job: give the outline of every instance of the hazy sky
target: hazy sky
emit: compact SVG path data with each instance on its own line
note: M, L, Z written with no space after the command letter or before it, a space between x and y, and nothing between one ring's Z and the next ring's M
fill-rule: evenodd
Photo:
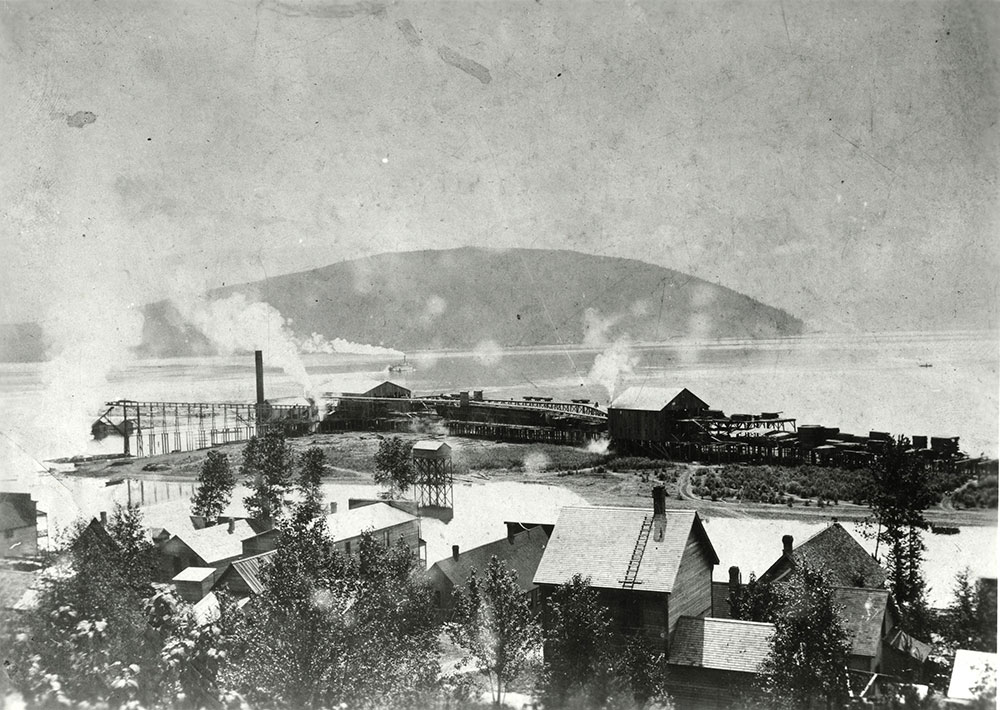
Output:
M31 320L46 309L101 299L109 308L156 299L176 290L246 281L380 252L467 245L551 247L639 259L692 273L785 308L821 328L995 326L998 294L998 4L954 2L551 2L294 2L81 2L5 2L0 9L0 196L0 321Z

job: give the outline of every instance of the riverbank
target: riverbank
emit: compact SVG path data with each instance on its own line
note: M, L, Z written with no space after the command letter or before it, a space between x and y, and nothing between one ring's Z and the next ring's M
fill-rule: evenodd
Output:
M691 464L612 458L600 451L552 445L510 443L448 437L453 449L457 483L514 482L562 487L597 505L646 506L651 486L659 483L667 487L670 508L697 509L704 515L731 518L760 518L819 522L833 520L859 521L868 516L868 507L847 502L825 503L822 508L797 497L792 505L703 498L693 493L692 479L707 467ZM288 439L296 453L315 445L325 451L329 463L325 482L372 483L373 457L383 436L373 433L351 432ZM202 450L137 459L101 459L77 464L72 476L118 480L127 478L166 481L195 481L208 450ZM997 526L996 509L953 509L947 501L925 512L930 523L940 526ZM215 449L228 453L237 467L242 444L227 444ZM403 435L408 439L419 440L419 435Z

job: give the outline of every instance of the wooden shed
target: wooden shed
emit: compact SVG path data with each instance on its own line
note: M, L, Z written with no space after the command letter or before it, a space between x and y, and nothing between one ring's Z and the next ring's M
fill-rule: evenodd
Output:
M608 422L610 438L618 447L627 449L632 445L664 443L675 439L678 432L678 420L702 416L710 410L709 404L687 389L640 386L627 389L613 400L608 411Z

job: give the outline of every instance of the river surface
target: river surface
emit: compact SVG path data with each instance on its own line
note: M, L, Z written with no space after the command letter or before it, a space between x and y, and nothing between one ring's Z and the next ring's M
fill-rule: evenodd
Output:
M392 380L422 394L482 389L488 397L551 396L557 398L586 398L607 404L609 397L629 386L686 387L726 414L778 410L804 424L821 424L858 434L874 430L910 435L959 436L961 448L971 455L998 455L998 333L943 332L806 336L793 338L650 344L614 349L583 347L502 350L485 346L474 352L429 351L408 354L415 371L390 375L385 368L398 358L351 355L303 355L312 388L321 391L323 381L347 373ZM91 516L128 497L128 486L96 479L82 480L66 473L45 473L47 459L79 453L119 452L120 440L89 441L90 423L103 412L102 403L113 399L252 402L255 388L252 356L132 361L92 379L86 377L91 363L76 363L81 388L55 391L53 374L45 365L0 363L0 488L35 491L53 534L78 515ZM455 518L447 525L434 520L423 521L430 562L447 556L453 543L467 549L504 535L503 521L554 522L559 506L585 502L566 489L511 483L457 485ZM715 576L724 581L730 564L759 574L777 558L783 533L802 541L823 527L821 523L740 518L711 518L706 527L722 559ZM927 535L927 567L932 602L948 598L955 572L968 565L975 574L996 576L996 527L968 527L955 536ZM148 483L147 517L151 520L183 514L192 484ZM303 385L275 367L266 370L267 397L302 395ZM346 506L346 498L372 495L372 487L335 485L327 491L330 499Z

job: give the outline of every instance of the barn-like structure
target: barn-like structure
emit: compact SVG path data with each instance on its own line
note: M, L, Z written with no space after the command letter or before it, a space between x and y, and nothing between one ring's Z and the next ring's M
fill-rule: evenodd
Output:
M609 434L613 445L620 452L641 452L667 454L670 443L691 439L697 432L697 427L690 420L722 413L711 410L709 404L686 388L670 388L646 386L636 386L625 390L612 401L608 411Z

